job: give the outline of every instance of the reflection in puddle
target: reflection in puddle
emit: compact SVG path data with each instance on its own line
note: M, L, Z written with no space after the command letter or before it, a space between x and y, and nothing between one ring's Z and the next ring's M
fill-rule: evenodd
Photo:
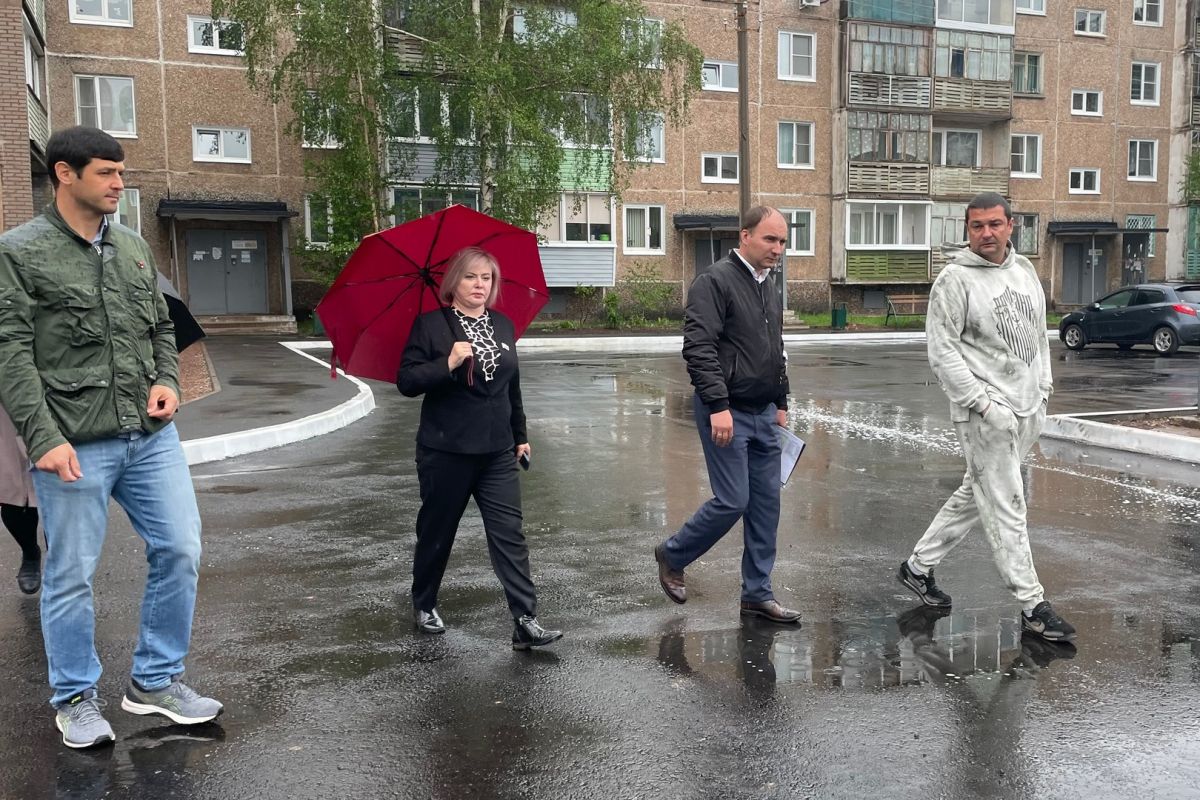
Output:
M967 613L955 614L919 606L898 616L879 617L856 623L825 622L809 623L798 629L748 619L735 629L684 633L677 627L642 645L654 651L660 663L673 673L744 680L751 684L806 684L826 688L875 688L945 682L973 675L1003 675L1031 677L1055 660L1073 658L1076 649L1068 644L1052 644L1021 632L1019 619ZM615 649L631 650L627 642Z

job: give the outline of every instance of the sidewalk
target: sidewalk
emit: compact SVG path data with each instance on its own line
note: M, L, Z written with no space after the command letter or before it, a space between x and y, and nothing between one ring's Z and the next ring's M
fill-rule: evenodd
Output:
M328 351L329 341L315 340L282 342L265 336L217 336L204 339L218 384L218 391L182 406L176 421L190 465L210 462L306 440L346 426L368 414L375 406L372 388L358 379L343 376L331 381L328 364L305 351ZM1049 417L1042 437L1200 465L1200 439L1100 422L1105 415L1063 415ZM679 352L683 344L681 335L641 336L543 336L524 337L519 344L521 354L600 352L627 354ZM924 331L841 333L810 332L784 334L785 343L794 346L835 343L883 344L924 340Z

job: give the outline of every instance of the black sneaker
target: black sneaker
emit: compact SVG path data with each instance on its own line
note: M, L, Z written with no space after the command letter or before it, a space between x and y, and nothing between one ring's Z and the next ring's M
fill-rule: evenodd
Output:
M1035 607L1029 617L1021 613L1022 626L1024 630L1034 633L1049 641L1069 641L1075 638L1076 634L1075 628L1063 619L1054 611L1049 602L1044 600Z
M916 594L925 605L940 608L949 608L951 604L951 597L940 589L935 582L932 569L928 575L920 575L912 571L906 561L901 564L897 577L900 582Z

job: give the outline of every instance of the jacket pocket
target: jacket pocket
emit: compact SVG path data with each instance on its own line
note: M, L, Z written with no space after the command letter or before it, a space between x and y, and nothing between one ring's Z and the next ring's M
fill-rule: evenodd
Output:
M104 410L112 379L108 366L88 366L40 371L40 377L46 389L45 395L47 404L68 440L95 427L95 420Z
M156 295L144 288L135 285L129 291L129 301L133 317L140 327L153 328L158 322Z
M59 287L51 298L52 304L58 308L65 314L68 325L67 338L71 346L76 347L102 342L106 337L105 314L98 291L91 287L66 285Z

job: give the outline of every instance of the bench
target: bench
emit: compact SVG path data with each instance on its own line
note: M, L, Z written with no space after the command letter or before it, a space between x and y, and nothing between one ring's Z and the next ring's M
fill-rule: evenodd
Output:
M921 315L927 313L929 298L929 294L890 294L886 296L887 308L885 319L885 327L892 317L898 317L902 314ZM897 320L897 328L899 324Z

